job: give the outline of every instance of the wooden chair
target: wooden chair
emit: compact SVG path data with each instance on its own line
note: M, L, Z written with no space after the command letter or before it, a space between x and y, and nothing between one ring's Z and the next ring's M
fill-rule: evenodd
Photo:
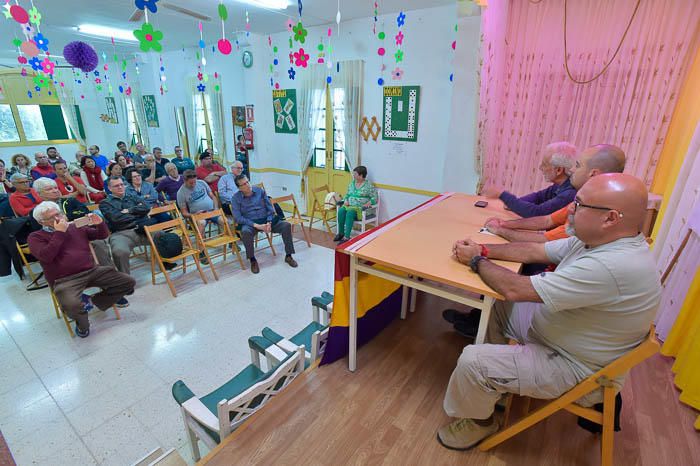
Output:
M170 214L172 218L181 218L182 216L178 207L176 203L172 203L170 204L166 204L159 206L151 208L151 209L148 215L151 217L162 213L166 213Z
M328 214L329 210L326 210L324 204L325 196L330 193L328 185L324 185L311 191L313 202L309 222L309 229L311 229L315 219L315 215L318 213L329 234L333 236L334 234L328 222ZM318 193L322 193L322 199L319 203Z
M32 281L36 281L38 276L32 269L31 264L39 264L38 261L34 262L29 262L28 256L31 255L28 244L21 244L18 242L16 242L16 246L22 263Z
M218 217L222 217L224 225L223 231L219 227L219 232L216 236L209 233L206 237L202 235L198 228L195 227L195 233L198 245L200 249L206 256L211 270L216 280L218 281L218 276L213 263L212 259L218 257L223 256L223 261L226 261L227 251L227 247L230 245L231 252L235 254L242 269L246 269L245 268L239 249L237 245L238 239L232 232L226 216L221 208L216 210L192 215L193 224L199 221L204 221ZM223 251L214 255L210 255L208 250L211 248L218 248L222 247Z
M380 199L379 192L377 192L377 202L374 206L367 208L362 208L361 217L355 220L353 225L353 229L357 229L354 227L359 224L359 229L360 233L364 233L367 229L367 225L371 225L373 228L379 226L379 215ZM339 204L336 209L339 209L343 204ZM340 225L339 228L343 228Z
M484 440L478 447L480 451L487 451L555 413L563 409L602 426L601 455L601 465L606 466L613 466L613 444L615 401L616 393L615 386L612 381L616 378L626 373L634 367L658 352L661 347L655 335L655 329L652 325L647 339L637 347L587 378L565 394L533 412L509 427L502 430ZM591 408L582 407L576 404L579 399L601 388L603 392L603 414Z
M201 268L199 260L199 250L192 247L190 239L187 233L187 229L181 217L165 222L144 227L152 250L151 257L152 284L156 285L156 262L162 274L163 272L173 297L177 296L175 288L171 280L169 272L165 267L163 263L177 264L181 259L183 264L171 269L176 270L182 269L184 275L187 270L187 261L188 257L192 259L196 267L203 282L207 284L207 280ZM158 232L174 232L180 236L182 241L183 249L181 253L174 257L166 258L161 257L154 242L154 234Z
M304 226L304 222L301 216L296 202L293 194L289 194L289 195L278 197L271 199L272 204L280 204L286 202L292 202L293 210L290 217L284 219L292 225L292 233L294 230L294 226L299 225L301 229L308 246L311 247L310 239L307 231Z
M99 210L99 204L94 203L90 203L85 205L90 212L94 212L97 210Z
M275 396L287 387L304 369L304 348L300 347L290 356L274 346L268 354L269 360L280 358L269 371L263 372L255 360L235 376L220 387L201 398L196 397L183 381L179 380L173 384L172 391L173 397L180 406L195 461L199 461L200 454L197 442L200 440L212 449ZM271 355L276 351L276 356Z

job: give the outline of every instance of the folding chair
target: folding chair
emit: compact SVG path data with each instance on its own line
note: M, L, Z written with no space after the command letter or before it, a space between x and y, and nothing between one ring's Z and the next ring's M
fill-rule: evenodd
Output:
M311 247L309 236L304 226L304 222L301 216L296 202L293 194L289 194L289 195L278 197L271 199L272 204L278 204L286 202L291 202L293 207L292 216L284 219L292 225L292 233L295 225L299 225L301 229L308 246Z
M224 225L222 232L220 227L218 235L212 235L211 232L205 238L201 233L198 228L195 228L195 233L198 245L200 249L206 255L211 271L218 282L218 276L213 263L212 259L218 257L223 256L223 261L226 260L228 244L231 250L235 254L242 269L246 269L237 245L238 239L232 232L226 217L221 208L216 210L192 215L193 222L204 221L218 217L222 217ZM207 251L211 248L217 248L222 246L223 252L211 255Z
M151 217L162 213L166 213L170 214L172 218L181 218L182 216L178 207L176 203L169 203L171 204L166 204L159 206L151 208L151 209L148 215Z
M28 244L21 244L18 242L16 242L16 246L21 260L23 265L26 269L32 281L37 281L38 277L32 269L31 263L38 264L38 261L30 263L27 256L31 255Z
M293 354L289 355L272 346L267 354L269 359L276 360L275 366L264 373L254 361L235 376L214 391L200 398L196 397L183 381L179 380L173 384L172 391L173 397L180 406L195 461L200 461L200 452L197 442L199 440L212 449L275 396L287 387L304 369L304 347L299 347Z
M355 220L353 224L353 230L356 230L355 226L359 224L359 229L360 233L364 233L367 229L367 226L370 225L373 227L377 227L379 224L379 214L380 200L379 193L377 193L377 202L374 206L367 208L362 208L361 213L361 217ZM337 216L337 211L342 205L342 203L338 203L336 210L336 214Z
M613 443L615 402L616 392L612 380L626 373L634 367L658 352L661 347L655 335L655 329L652 325L647 339L635 348L589 377L562 396L550 402L509 427L485 439L478 447L480 451L487 451L555 413L563 409L602 426L601 455L601 465L606 466L613 466ZM575 404L579 399L602 387L603 393L603 413Z
M176 270L182 269L184 275L187 270L187 258L189 257L193 260L196 267L203 282L207 284L206 278L201 268L199 260L199 250L192 247L190 239L187 233L187 229L181 217L165 222L144 227L152 250L151 261L152 283L156 285L156 262L165 277L173 297L177 296L175 288L171 280L169 272L165 267L163 263L177 264L181 259L183 264L171 269ZM183 248L182 252L176 256L169 258L162 258L158 251L154 241L154 234L158 232L173 232L177 234L181 237Z
M319 213L322 221L330 235L333 236L333 232L328 222L328 213L329 211L325 209L324 204L325 196L330 193L328 185L323 185L323 186L316 188L311 191L311 194L313 198L313 202L309 222L309 229L311 229L313 224L315 220L315 214ZM323 200L319 203L318 197L318 193L323 193Z

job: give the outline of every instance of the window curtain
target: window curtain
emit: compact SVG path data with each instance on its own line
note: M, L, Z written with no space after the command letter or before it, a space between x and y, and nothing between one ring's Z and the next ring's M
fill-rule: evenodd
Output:
M142 144L150 151L152 150L148 130L148 124L143 104L142 94L137 81L132 86L132 91L131 96L126 97L130 99L133 106L136 120L141 138Z
M202 137L200 126L197 120L197 104L195 99L201 99L200 93L196 89L196 87L199 82L195 76L190 76L185 78L185 84L189 97L187 100L186 113L188 113L191 121L189 127L193 129L194 137L189 137L190 151L194 161L199 153L199 149L200 137Z
M302 174L302 195L305 197L307 179L306 174L314 152L314 143L316 133L322 126L321 113L317 110L324 107L327 69L325 65L316 64L308 67L302 74L301 82L297 96L298 112L298 128L300 152L300 170Z
M75 138L79 143L82 148L86 148L87 144L85 138L80 134L78 116L77 112L75 108L77 104L74 97L73 91L70 84L67 86L60 87L60 92L57 93L63 114L66 116L69 127Z
M228 160L225 143L224 121L222 95L220 91L216 92L212 85L207 87L206 92L209 97L207 104L207 108L213 145L216 152L219 156L221 161L227 166Z
M362 109L364 66L364 61L360 60L354 60L350 61L345 61L340 63L340 72L331 85L334 87L341 87L344 91L344 114L342 120L342 125L344 141L344 148L347 164L351 170L360 164L359 143L359 129Z
M543 147L552 141L569 140L581 148L602 142L619 145L627 154L627 172L651 184L665 135L690 59L694 55L700 14L700 2L677 2L670 0L642 1L617 56L609 67L599 78L588 84L576 84L568 77L564 67L564 0L548 0L543 2L515 1L492 1L483 17L483 32L480 104L477 156L483 166L483 178L519 195L543 187L543 180L537 171ZM611 59L631 19L638 0L569 0L567 6L567 48L571 75L578 80L592 79ZM487 21L502 19L505 9L505 28L492 27Z

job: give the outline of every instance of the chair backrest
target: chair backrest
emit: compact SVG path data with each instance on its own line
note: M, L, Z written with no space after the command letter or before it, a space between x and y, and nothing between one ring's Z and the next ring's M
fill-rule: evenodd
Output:
M288 194L288 195L272 198L271 201L272 204L280 204L284 203L291 202L293 208L292 217L301 219L300 211L299 210L295 198L293 194Z
M256 186L260 188L264 191L266 192L266 190L263 182L260 182L254 185L255 186Z
M603 368L591 376L597 380L603 377L611 379L618 377L624 374L632 368L646 359L660 351L660 345L656 337L655 327L652 323L648 337L639 345Z
M221 208L210 211L192 214L191 218L193 222L208 220L217 217L226 218L223 210ZM208 237L209 239L225 235L233 236L229 225L227 221L223 221L224 226L223 231L220 231L218 235L211 235ZM195 232L198 238L203 241L207 238L202 237L200 232L198 228L194 228Z
M172 232L178 229L181 233L180 235L183 242L183 249L193 249L190 239L188 235L188 230L181 217L176 218L165 222L158 223L153 225L145 226L146 233L153 242L153 234L160 231L168 231Z
M279 393L300 374L304 371L305 355L305 349L302 345L263 380L255 384L231 400L222 400L217 404L218 417L220 425L219 434L222 439L268 402L271 398Z
M178 207L176 203L171 203L169 204L164 204L164 205L151 208L151 209L148 215L152 217L153 216L163 213L170 213L174 217L182 217Z

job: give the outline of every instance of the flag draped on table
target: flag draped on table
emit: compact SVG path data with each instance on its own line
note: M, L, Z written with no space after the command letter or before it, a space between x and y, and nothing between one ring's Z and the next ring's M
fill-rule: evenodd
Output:
M334 292L333 308L327 345L320 365L332 363L348 354L349 338L349 326L350 314L349 310L350 294L350 255L343 251L370 235L375 234L383 228L390 228L391 224L432 202L441 196L435 197L372 230L368 231L345 243L335 250ZM401 285L397 283L372 275L359 273L357 284L357 344L358 348L376 336L400 314L401 304ZM397 272L385 267L374 265L375 268Z

